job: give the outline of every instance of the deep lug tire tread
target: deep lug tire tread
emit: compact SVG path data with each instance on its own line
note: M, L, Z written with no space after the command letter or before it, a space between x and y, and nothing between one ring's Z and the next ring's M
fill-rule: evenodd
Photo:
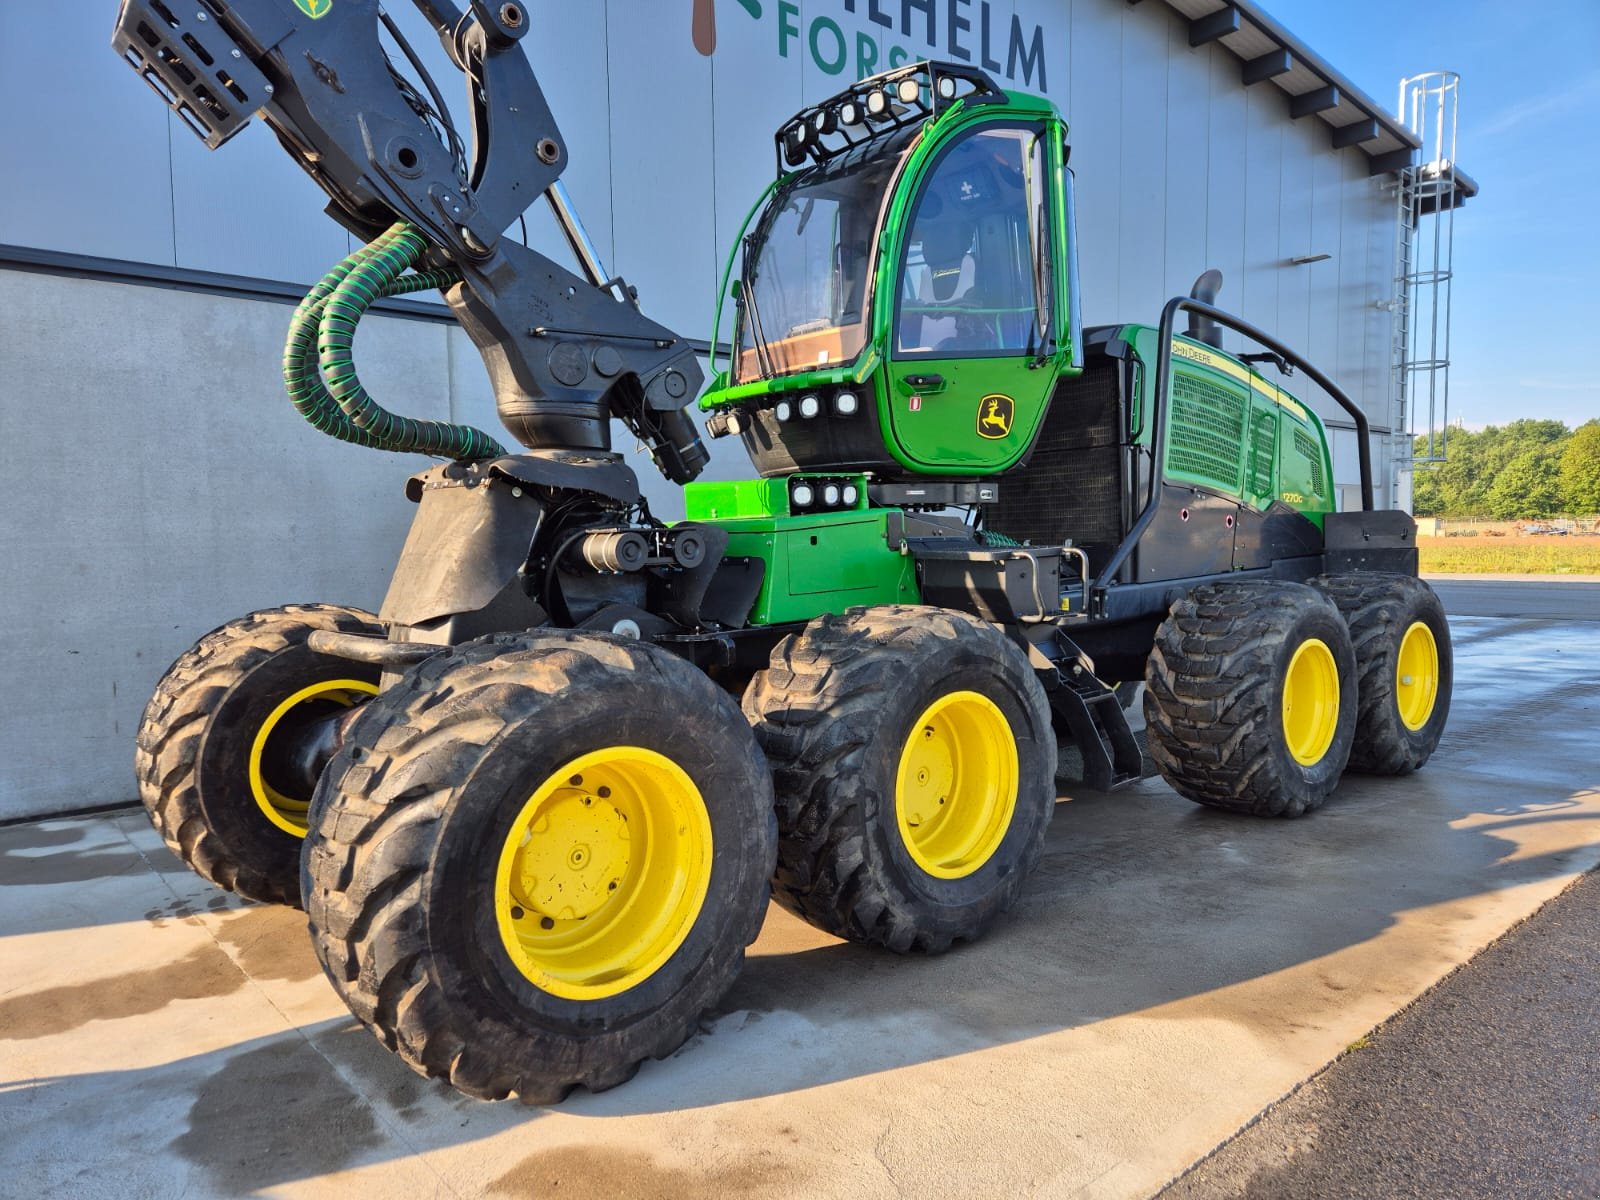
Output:
M1144 703L1149 755L1168 784L1183 796L1202 805L1255 816L1295 817L1319 807L1336 785L1351 751L1356 710L1354 657L1342 617L1327 596L1308 586L1287 581L1201 584L1175 602L1158 630L1147 665ZM1281 669L1291 639L1297 643L1307 636L1321 636L1333 652L1340 679L1340 713L1332 744L1315 768L1303 768L1289 755L1281 733Z
M723 717L740 736L746 736L734 702L698 671L658 648L609 637L542 631L488 636L427 659L373 701L324 775L311 811L312 829L302 860L303 882L315 949L332 985L363 1024L420 1075L444 1080L468 1095L492 1101L515 1095L526 1103L555 1103L576 1086L602 1091L630 1079L645 1059L666 1057L688 1039L733 983L765 916L776 826L765 796L767 775L752 744L754 802L764 813L746 853L758 884L732 935L713 947L688 986L661 1008L621 1030L599 1029L592 1038L559 1037L545 1031L506 1031L504 1015L444 984L433 964L427 890L444 821L474 772L512 726L560 711L564 698L616 681L618 668L652 675L670 689L684 712Z
M199 790L200 755L210 716L224 697L270 657L301 642L315 629L382 636L375 616L351 607L311 603L259 611L217 627L180 656L165 673L145 709L136 738L135 767L140 796L153 824L171 850L198 874L215 885L253 901L300 906L299 878L291 857L285 869L264 869L244 847L229 846L206 818Z
M1359 695L1355 742L1348 769L1375 775L1404 775L1421 768L1435 751L1448 715L1453 677L1453 663L1448 622L1438 596L1426 582L1412 576L1376 573L1354 573L1316 577L1310 584L1330 597L1346 619L1356 657ZM1434 711L1418 731L1408 730L1399 718L1394 691L1399 642L1412 622L1425 621L1434 636L1440 659L1440 685Z
M774 648L768 670L756 673L744 697L744 709L773 768L780 840L772 895L783 907L830 934L903 952L940 953L957 941L975 940L1014 903L1026 878L1039 861L1055 799L1056 742L1045 692L1021 653L994 627L957 611L921 606L880 606L824 615ZM901 748L875 736L886 702L906 687L908 668L932 655L946 662L987 660L999 665L1020 697L1034 728L1032 744L1018 743L1023 767L1015 821L1029 823L1018 846L1009 837L996 856L1011 855L995 888L967 905L933 909L909 890L889 865L881 841L880 809L894 804L892 784L886 796L866 782L874 774L892 776Z

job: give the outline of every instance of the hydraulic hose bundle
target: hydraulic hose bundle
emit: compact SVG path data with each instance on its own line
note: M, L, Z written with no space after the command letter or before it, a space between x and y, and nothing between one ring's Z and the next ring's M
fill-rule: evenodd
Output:
M367 309L379 298L445 287L460 281L457 273L443 269L406 273L420 258L427 243L411 224L399 221L372 242L345 258L312 289L294 312L284 354L284 376L289 396L297 411L322 432L356 444L396 452L419 453L465 460L502 456L506 451L493 437L471 426L397 416L380 406L363 387L354 367L353 349L356 327Z

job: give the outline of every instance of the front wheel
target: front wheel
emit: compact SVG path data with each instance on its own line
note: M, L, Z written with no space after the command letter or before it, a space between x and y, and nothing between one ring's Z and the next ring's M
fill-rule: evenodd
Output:
M627 1080L643 1060L675 1050L732 984L765 913L775 842L770 774L732 698L694 668L657 647L592 635L541 632L480 639L419 664L362 715L319 785L303 860L304 888L315 948L332 983L358 1018L415 1070L478 1098L552 1102L577 1084L599 1091Z
M378 689L379 669L313 653L305 642L316 629L381 636L382 628L371 614L334 605L295 605L253 613L216 629L173 662L146 707L136 739L135 764L140 796L154 825L173 852L207 881L251 900L299 905L299 845L304 835L311 788L291 762L294 744L316 724L367 701Z

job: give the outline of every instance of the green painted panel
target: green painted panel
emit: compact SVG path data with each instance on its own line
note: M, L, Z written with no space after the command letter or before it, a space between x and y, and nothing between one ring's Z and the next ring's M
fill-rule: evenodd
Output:
M1260 510L1282 501L1321 527L1323 513L1334 510L1331 457L1326 432L1319 417L1285 389L1232 356L1180 335L1173 340L1173 402L1168 425L1167 476L1235 496ZM1126 325L1115 335L1135 349L1139 392L1134 419L1140 445L1149 445L1150 431L1141 414L1151 411L1157 331L1149 326Z
M991 358L915 359L891 362L888 419L900 457L922 470L961 474L990 474L1016 463L1033 439L1055 384L1056 372L1051 364L1034 370L1032 360L1016 356ZM907 376L941 375L944 387L932 391L912 385Z
M683 485L686 519L694 521L788 515L787 481L781 478L729 481L698 481Z
M756 625L804 621L827 612L839 612L851 606L920 602L913 559L889 548L885 535L886 518L892 510L871 509L788 517L753 517L712 521L730 533L729 555L763 558L767 565L766 576L749 621Z

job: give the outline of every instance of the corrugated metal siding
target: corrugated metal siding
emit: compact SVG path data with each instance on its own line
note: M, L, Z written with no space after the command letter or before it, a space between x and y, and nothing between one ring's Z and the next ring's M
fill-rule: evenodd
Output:
M128 739L154 673L199 630L248 607L291 599L375 600L409 510L397 496L406 463L316 439L281 401L277 358L288 307L0 272L6 301L29 308L27 342L0 341L0 450L19 494L50 497L35 519L16 522L6 610L27 613L28 669L59 678L48 713L0 737L0 817L126 799ZM989 0L1002 45L1012 14L1044 28L1048 90L1069 117L1078 185L1084 312L1088 322L1155 321L1162 303L1211 265L1226 273L1223 305L1302 344L1366 405L1375 425L1387 424L1388 313L1373 307L1390 293L1393 211L1359 150L1330 151L1324 122L1289 123L1281 90L1240 85L1238 59L1224 46L1188 47L1186 23L1166 5L1108 0ZM760 21L732 2L718 5L720 49L706 60L689 44L689 0L536 0L528 49L572 151L566 181L608 265L639 286L646 311L692 337L708 337L716 276L738 223L773 171L772 128L801 105L836 90L853 67L831 74L809 58L806 33L819 18L835 23L855 61L858 37L883 67L892 48L922 43L869 22L867 4L833 0L764 3ZM322 198L259 125L213 156L167 116L108 47L114 0L0 7L0 242L309 283L348 247L346 235L321 214ZM376 391L404 411L492 424L492 397L465 335L401 322L375 324L368 367ZM61 489L23 435L44 411L90 404L98 486ZM90 642L112 595L123 632L117 661L68 656ZM673 516L682 506L646 460L635 463L659 513ZM716 442L710 478L739 478L750 469L736 449ZM1341 437L1336 456L1340 484L1354 480L1353 439ZM554 253L560 240L539 214L528 219L534 242ZM405 3L391 5L425 53L437 54ZM778 18L786 12L800 33L780 56ZM976 50L983 0L973 0L967 44ZM1295 253L1331 253L1311 267L1285 265ZM80 574L51 583L46 567ZM459 81L440 71L448 96Z

